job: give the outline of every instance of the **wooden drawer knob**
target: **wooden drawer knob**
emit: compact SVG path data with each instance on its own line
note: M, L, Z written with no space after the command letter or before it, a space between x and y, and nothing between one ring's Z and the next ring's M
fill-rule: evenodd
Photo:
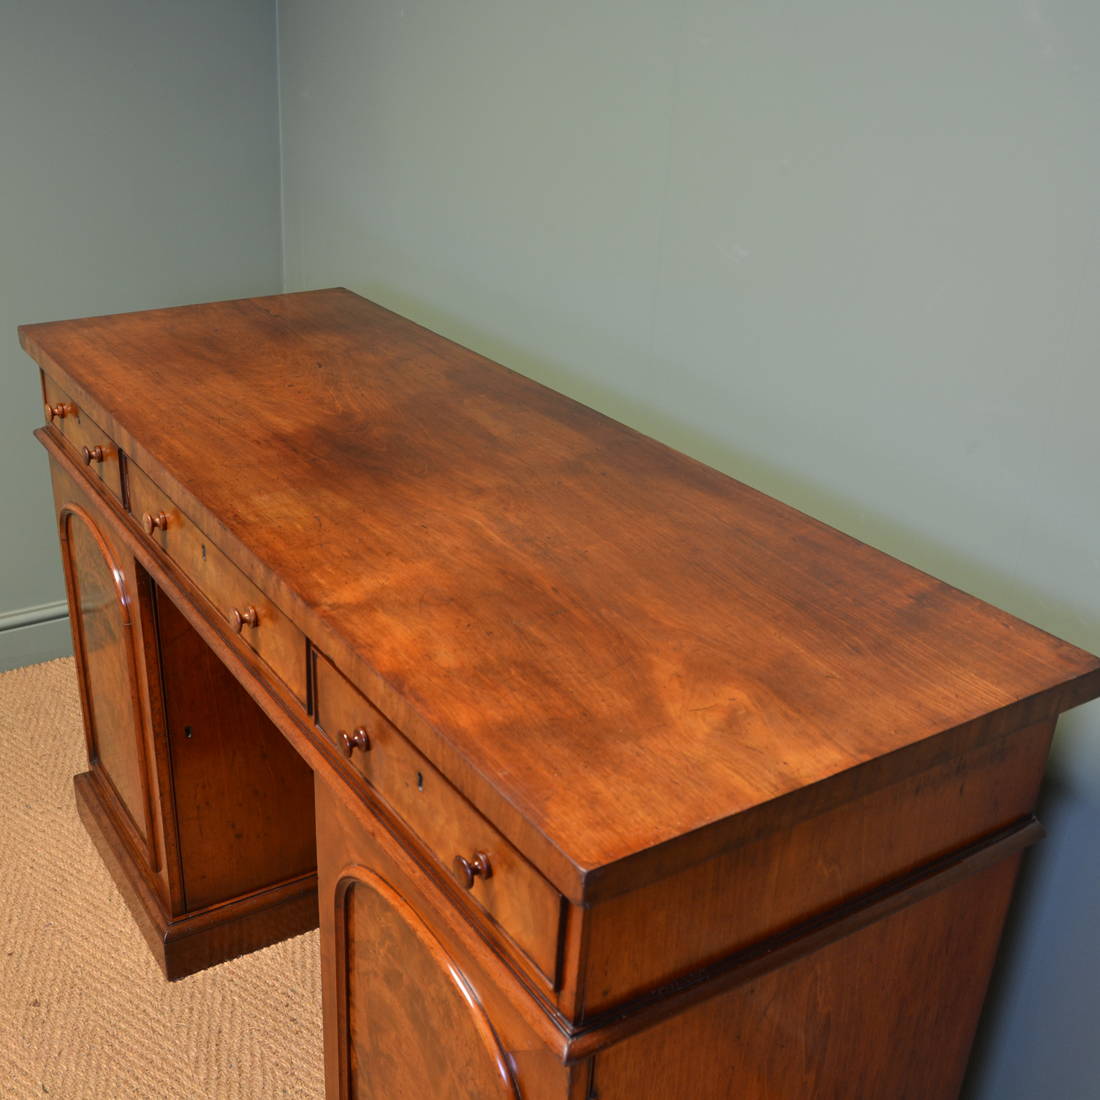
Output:
M143 527L145 531L148 535L152 535L156 529L167 531L168 527L168 518L164 512L160 511L154 517L150 512L145 512L142 519Z
M93 460L98 463L103 463L105 456L104 450L102 446L97 445L96 447L89 449L86 445L82 449L82 455L83 461L86 466L90 466Z
M354 749L358 749L364 752L370 751L371 746L368 733L365 727L360 726L350 735L343 730L339 731L339 738L342 745L344 755L351 760Z
M479 876L486 880L492 877L492 868L488 854L481 852L477 852L470 861L460 855L456 855L453 862L453 873L462 887L467 890L472 889L475 877Z
M245 625L255 629L259 624L259 619L257 610L250 604L243 613L236 607L232 608L231 623L233 631L238 634L241 634Z
M48 402L45 406L46 419L52 423L56 419L63 419L69 416L75 415L76 410L73 405L65 403L60 403L51 406Z

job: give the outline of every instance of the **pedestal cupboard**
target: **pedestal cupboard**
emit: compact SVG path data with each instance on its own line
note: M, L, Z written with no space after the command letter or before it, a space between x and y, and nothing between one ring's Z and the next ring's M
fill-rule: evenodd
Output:
M1022 850L1042 832L1032 814L1057 713L1100 694L1100 661L342 289L23 327L20 340L41 367L46 423L37 433L50 458L85 719L89 770L75 778L78 809L169 979L316 926L321 926L327 1094L331 1100L707 1100L721 1098L943 1100L957 1096Z

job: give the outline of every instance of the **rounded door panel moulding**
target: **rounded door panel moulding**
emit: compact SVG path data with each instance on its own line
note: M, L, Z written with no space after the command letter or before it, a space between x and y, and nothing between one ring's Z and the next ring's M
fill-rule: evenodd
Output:
M341 1095L349 1100L417 1100L428 1095L441 1100L520 1100L512 1072L487 1014L460 970L421 916L390 885L372 871L359 867L348 870L336 889L338 957L345 964L341 1011Z

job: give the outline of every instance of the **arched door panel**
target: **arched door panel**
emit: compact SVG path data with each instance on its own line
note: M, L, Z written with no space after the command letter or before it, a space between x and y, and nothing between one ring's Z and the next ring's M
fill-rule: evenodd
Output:
M519 1095L508 1062L487 1015L460 970L420 915L387 883L372 871L358 867L347 870L337 886L337 957L343 965L341 1020L347 1033L341 1037L341 1090L346 1100L518 1100Z
M157 870L145 744L142 728L133 632L132 603L123 571L116 554L90 516L79 504L68 503L60 511L60 533L73 617L74 646L83 695L90 766L101 779L122 824L150 868Z

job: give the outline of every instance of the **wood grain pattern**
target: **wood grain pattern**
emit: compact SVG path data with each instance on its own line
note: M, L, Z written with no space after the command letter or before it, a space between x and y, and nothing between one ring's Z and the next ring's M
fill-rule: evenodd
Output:
M237 634L267 662L301 701L306 700L306 639L300 630L254 585L233 565L210 539L139 469L130 462L128 466L131 511L140 526L145 513L164 516L166 527L154 529L148 540L171 557L222 615L229 630ZM233 630L234 610L243 612L252 607L258 622L241 630Z
M580 1060L643 1032L698 1005L821 950L1005 860L1016 856L1046 833L1035 817L1029 817L1000 833L934 861L898 879L735 954L710 967L643 996L625 1006L619 1006L571 1031L565 1058ZM969 975L975 989L985 980L980 971ZM991 909L990 920L1003 919ZM867 965L873 967L876 960L868 958Z
M317 926L311 770L166 599L158 601L169 633L160 638L155 584L140 564L116 495L77 461L72 449L50 431L49 449L81 676L80 681L92 771L75 779L82 818L167 977L174 979ZM198 753L169 752L169 733L174 726L182 744L194 744ZM163 705L165 681L173 682L167 716ZM185 738L188 723L202 731L198 742ZM144 827L136 825L131 807L144 811Z
M174 917L164 907L144 868L137 863L128 846L122 842L112 814L108 811L104 785L96 773L88 772L73 777L78 814L156 960L168 980L175 980L257 949L314 929L318 923L316 878L314 874L190 914Z
M347 1045L345 1096L352 1100L422 1100L429 1096L443 1100L519 1100L511 1070L487 1015L454 960L449 956L419 914L385 881L367 869L352 869L337 885L337 903L341 908L337 951L345 956Z
M548 983L554 985L557 978L561 917L561 896L447 781L321 654L315 654L315 714L319 727L336 740L340 730L349 731L362 726L370 740L370 750L353 752L353 763L367 781L435 855L444 868L449 869L456 854L484 851L490 856L493 873L489 880L477 879L469 893L536 964Z
M186 911L194 911L316 871L312 772L243 688L225 668L170 599L161 594L156 603L173 795Z
M1018 863L1019 856L996 865L784 968L678 1016L644 1034L600 1054L595 1065L594 1094L604 1100L803 1100L953 1100L959 1091Z
M71 414L61 418L55 417L50 421L78 457L86 446L90 450L99 450L100 456L86 467L88 472L100 480L119 501L123 500L121 465L118 448L108 434L95 423L88 414L79 408L54 380L43 374L42 380L45 403L52 406L62 405L72 409Z
M1100 661L345 292L331 291L26 328L22 340L45 370L50 426L36 432L54 460L74 611L88 670L85 713L132 703L134 732L110 765L76 779L82 816L167 972L178 974L277 937L309 918L316 825L329 1098L463 1096L551 1100L954 1095L965 1061L1020 851L1042 832L1031 813L1057 712L1100 693ZM119 828L110 775L127 773L127 753L147 755L148 841L166 865L154 875ZM75 442L100 425L119 457L121 496L97 474L99 453ZM479 871L460 887L445 867L457 855ZM120 621L102 616L112 583Z
M148 727L147 753L150 769L150 783L159 867L153 883L164 911L174 916L180 916L185 909L171 778L171 768L167 740L167 726L164 716L159 647L155 617L153 581L137 559L131 558L134 573L132 586L141 654L138 664L142 706Z
M574 901L610 898L850 800L854 789L888 786L946 757L1045 719L1100 692L1100 663L1092 657L349 293L338 290L24 327L22 344L252 580L334 659L379 707L518 849ZM203 462L193 461L196 438L204 441Z
M127 813L131 823L147 846L151 831L147 777L139 713L134 706L135 695L130 601L120 568L88 514L74 504L63 511L63 542L69 551L68 558L79 610L80 663L87 686L89 707L90 761L101 769Z
M342 928L346 919L345 891L349 881L379 875L419 916L459 971L483 1011L511 1068L522 1100L586 1100L589 1065L565 1066L558 1051L545 1041L547 1019L518 988L514 978L470 931L461 913L436 889L374 811L342 783L331 784L319 773L316 777L317 832L327 1096L332 1100L343 1096L348 1079L350 1047L363 1032L363 1021L350 1016L347 982L357 980L347 962L348 938ZM363 923L359 929L363 951L375 951L369 924ZM416 1096L436 1097L431 1084ZM427 988L435 986L436 978L428 978Z
M769 836L665 880L591 908L583 1014L590 1015L708 965L824 911L840 905L918 867L1009 826L1033 813L1055 724L1050 720L977 748L952 761ZM646 944L645 951L623 951L624 943Z
M761 944L710 974L571 1032L563 1019L547 1032L545 1016L529 1014L529 999L465 936L451 906L434 891L373 814L342 785L331 787L317 776L317 804L323 963L326 987L326 1035L347 1034L333 991L344 972L336 957L332 898L343 869L353 865L375 868L424 914L432 914L432 925L472 979L478 997L487 1007L515 1066L530 1064L549 1074L550 1070L538 1051L554 1052L569 1068L574 1089L594 1054L624 1045L650 1065L667 1061L679 1088L694 1080L693 1071L680 1058L685 1039L665 1040L667 1021L689 1017L697 1021L706 1004L725 1001L731 991L751 987L775 972L797 976L799 963L913 908L920 909L926 899L952 891L957 884L981 878L989 868L1014 868L1019 853L1043 831L1031 818L987 840L946 857L788 935ZM963 1028L969 1027L965 1006L980 1003L988 973L980 964L952 979L967 994L962 1005L935 1003L935 1011L948 1020L956 1012ZM863 982L874 981L884 958L870 950L847 970L836 969L834 995L844 997ZM996 891L967 900L969 919L985 923L995 941L1007 895ZM532 1049L521 1025L517 1036L517 1009L537 1027L540 1045ZM338 1095L335 1059L330 1063L331 1096ZM932 936L951 937L953 928L933 924ZM641 951L646 945L627 939L623 952ZM522 1074L519 1079L522 1096L542 1095L539 1074L540 1092L530 1093ZM562 1078L551 1073L546 1081L551 1090L560 1087ZM846 1031L838 1041L859 1042ZM846 1023L856 1030L863 1025L857 1018ZM325 1048L336 1058L336 1047Z
M160 869L153 820L153 802L135 644L132 599L124 569L125 554L98 523L88 497L55 465L51 465L82 705L90 767L99 772L119 826L134 851L152 873Z

